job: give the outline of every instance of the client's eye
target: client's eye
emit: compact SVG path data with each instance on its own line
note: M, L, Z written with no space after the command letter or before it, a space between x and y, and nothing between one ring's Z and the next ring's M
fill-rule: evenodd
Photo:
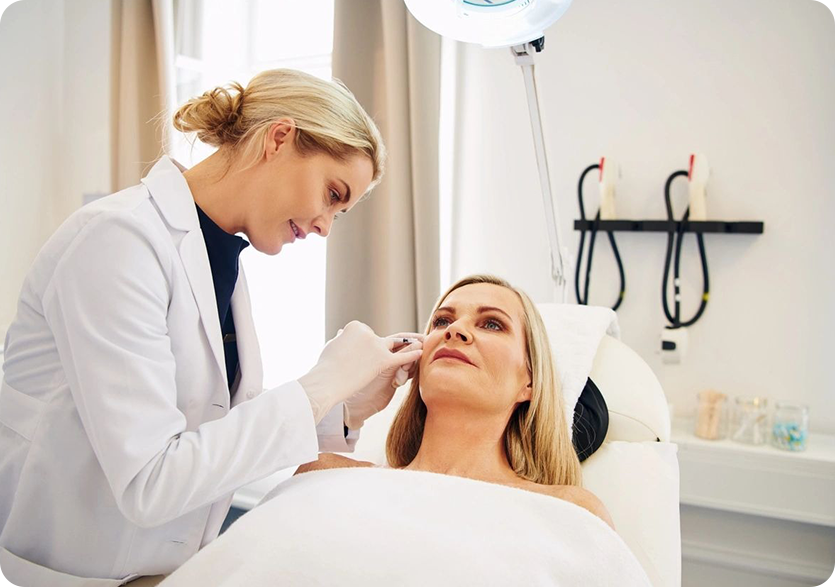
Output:
M494 324L498 326L498 330L503 330L503 326L502 323L497 320L493 319L489 319L484 323L487 324Z
M439 325L439 321L448 321L447 319L443 317L439 317L434 320L432 324L433 326L433 328L437 328Z
M497 327L495 328L490 327L486 329L497 331L505 330L503 324L499 321L495 319L488 319L483 323L486 325L493 325ZM450 321L444 317L439 317L434 320L432 324L433 328L440 326L440 322L443 321L448 323Z
M335 203L342 200L341 199L339 193L334 191L335 190L330 190L331 202L331 203Z

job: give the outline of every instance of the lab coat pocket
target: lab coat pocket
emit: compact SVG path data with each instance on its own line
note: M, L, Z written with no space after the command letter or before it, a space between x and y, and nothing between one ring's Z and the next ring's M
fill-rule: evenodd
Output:
M0 548L0 567L4 576L12 583L21 587L117 587L137 577L136 574L120 579L84 578L50 569L17 556L4 548Z
M46 404L15 389L3 380L0 392L0 424L8 427L27 440L31 442Z

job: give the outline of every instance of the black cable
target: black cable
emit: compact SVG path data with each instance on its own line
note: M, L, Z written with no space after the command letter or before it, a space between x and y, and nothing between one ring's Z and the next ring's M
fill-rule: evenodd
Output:
M709 278L705 247L702 233L696 233L697 240L701 261L703 277L703 293L700 306L695 315L689 320L682 322L680 316L680 266L682 245L684 236L684 223L688 220L690 210L688 206L677 229L668 232L668 237L662 286L662 302L665 315L670 324L667 328L672 329L689 326L695 323L702 315L707 305L709 297ZM668 178L665 187L665 201L668 221L674 222L670 193L670 187L674 179L680 176L689 176L688 171L682 170L674 173ZM667 298L668 283L674 243L675 243L674 282L674 313L670 312Z
M589 251L584 283L585 295L581 295L580 284L580 275L586 229L581 229L580 241L575 272L575 294L579 304L588 305L588 297L590 277L594 246L598 229L599 231L600 214L599 208L590 229ZM618 299L612 309L616 311L624 300L625 294L625 274L622 262L613 232L606 231L618 266L620 281L620 290ZM586 220L584 203L582 191L584 179L588 173L595 169L599 169L600 164L593 164L586 168L581 175L578 184L578 196L581 220Z

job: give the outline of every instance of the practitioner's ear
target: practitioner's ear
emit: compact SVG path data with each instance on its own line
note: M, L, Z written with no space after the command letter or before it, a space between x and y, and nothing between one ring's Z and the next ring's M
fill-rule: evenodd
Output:
M530 381L523 390L519 394L516 400L520 402L525 401L530 401L532 396L532 384Z

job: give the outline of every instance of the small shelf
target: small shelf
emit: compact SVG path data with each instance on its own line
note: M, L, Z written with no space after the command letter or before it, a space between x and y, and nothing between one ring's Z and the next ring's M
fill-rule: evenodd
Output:
M760 221L678 221L656 220L574 220L574 230L590 231L594 226L600 232L617 231L654 232L674 232L680 230L684 232L697 233L761 234L764 230L764 223Z
M676 419L672 425L671 441L678 445L681 504L814 524L829 527L835 527L835 502L831 497L835 492L835 436L817 433L809 433L807 450L800 452L784 451L768 445L751 446L728 440L706 440L693 436L693 421Z

